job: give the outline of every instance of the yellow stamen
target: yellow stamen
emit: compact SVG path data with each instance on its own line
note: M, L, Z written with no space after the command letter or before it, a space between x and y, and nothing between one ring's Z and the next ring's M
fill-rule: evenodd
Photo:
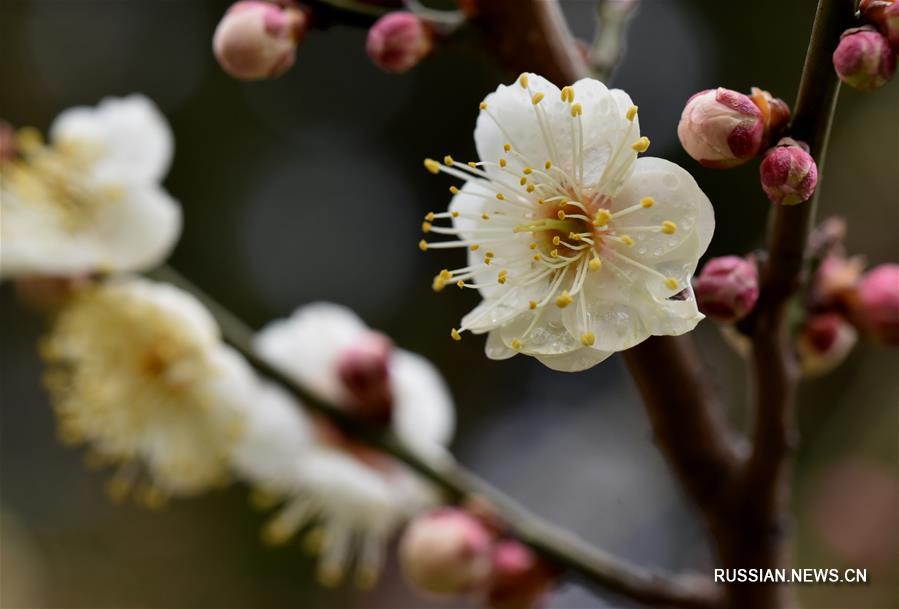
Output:
M573 299L567 290L566 290L556 299L555 304L560 308L565 308L573 302Z
M505 200L505 197L503 193L497 193L496 196L497 199L502 201Z
M455 195L459 193L459 191L458 187L454 186L450 186L449 189L450 193Z
M486 102L481 102L479 105L479 109L482 110L486 110L488 106Z
M534 310L537 308L537 302L533 300L530 300L529 303L529 309Z
M423 251L427 251L428 247L428 243L424 240L420 240L419 244L418 245L420 250Z
M514 350L518 350L521 348L522 344L520 340L516 338L511 341L511 346Z
M532 101L533 105L537 105L538 104L542 101L544 97L544 93L540 92L537 93L532 96Z
M602 261L597 257L593 257L588 264L589 271L599 271L602 266Z
M604 209L600 209L597 213L594 222L594 226L603 226L607 224L612 218L611 214L608 210Z
M636 105L632 105L628 110L626 114L626 119L629 121L633 121L636 116L638 111L638 107Z
M427 170L433 174L438 174L440 171L440 165L433 159L428 158L424 160L424 165Z
M635 152L642 153L647 151L650 145L650 141L648 137L643 136L636 141L631 147Z
M452 327L450 335L452 339L456 341L460 341L461 340L461 336L457 329L453 328Z
M425 220L430 222L434 220L435 216L435 213L433 212L428 212L425 217Z
M630 236L626 235L621 235L620 240L628 247L629 247L633 246L634 242L632 238Z
M571 116L574 117L580 116L582 113L582 106L580 103L576 103L571 106Z
M503 149L504 147L504 151L507 152L507 153L511 151L511 146L509 143L505 143Z
M674 290L679 288L679 283L676 279L672 278L667 278L665 281L665 286L670 289Z
M476 251L479 249L480 245L478 244L473 244L470 246L470 250L472 251Z
M640 203L643 208L651 208L654 204L655 202L653 197L645 197L641 199Z
M662 232L666 234L673 234L676 232L677 228L676 224L671 221L664 221L661 228Z
M505 168L507 166L507 162L506 159L503 158L499 160L499 164L501 168Z
M583 345L588 347L593 345L595 342L595 336L593 332L588 331L581 336L581 342Z
M444 164L448 166L452 166L454 164L454 160L452 156L448 155L447 154L444 158Z
M428 233L432 227L432 224L429 222L423 222L421 228L423 233Z

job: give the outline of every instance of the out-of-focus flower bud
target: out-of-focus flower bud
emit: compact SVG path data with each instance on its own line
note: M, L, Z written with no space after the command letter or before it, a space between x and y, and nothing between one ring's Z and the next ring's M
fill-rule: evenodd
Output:
M858 286L856 308L855 314L859 325L874 337L888 344L899 345L899 264L883 264L874 268L864 275Z
M764 123L764 144L769 145L778 137L787 125L791 116L791 112L789 106L782 100L775 97L769 92L756 87L751 88L751 99L761 112Z
M431 27L420 18L410 12L399 11L386 14L376 21L369 30L366 46L367 53L376 66L387 72L402 73L411 69L430 53L434 45L434 36Z
M694 291L699 308L704 314L723 322L735 322L746 316L756 304L759 292L757 267L753 262L737 256L726 256L711 259L705 265L700 274L694 281Z
M867 26L848 30L843 33L839 44L833 54L833 64L838 75L843 82L854 88L869 91L879 88L889 81L896 69L896 56L888 40L879 32L872 27Z
M766 124L761 111L747 95L720 87L695 94L687 101L678 126L678 135L683 147L691 157L707 167L725 168L742 164L757 154L761 148Z
M15 129L7 122L0 120L0 162L8 161L14 159L18 154L18 148Z
M810 377L824 374L830 371L843 362L857 342L858 334L856 330L842 315L835 313L824 313L811 316L806 322L798 338L797 347L801 367L803 374Z
M859 5L859 11L864 19L874 24L887 39L895 53L899 54L899 3L894 0L862 0Z
M864 260L858 256L849 258L836 254L831 254L824 258L817 270L814 286L814 295L816 300L822 302L842 301L846 296L855 292L864 268Z
M529 609L537 605L545 596L555 582L557 577L555 570L528 547L516 540L509 539L498 543L494 549L492 557L492 567L484 603L491 609Z
M391 388L389 364L393 348L392 340L378 332L368 332L340 355L338 362L338 375L351 396L352 402L349 406L353 414L364 420L381 424L389 424L391 417L393 397Z
M776 146L767 151L760 165L760 176L762 188L769 200L774 204L793 205L807 200L814 194L818 175L816 163L809 153L805 144L789 138L783 138Z
M89 275L80 275L71 277L57 276L25 276L17 278L14 283L16 296L23 305L33 311L44 314L51 314L56 312L60 309L76 294L79 289L89 286L93 280Z
M236 3L230 7L216 29L213 40L213 51L220 65L229 75L242 80L256 80L278 77L294 64L297 45L307 30L308 18L304 11L293 6L284 6L270 2L255 0L245 0Z
M490 574L491 562L492 537L480 520L457 508L444 508L420 516L407 526L399 545L400 564L405 576L415 588L439 596L451 596L480 590Z

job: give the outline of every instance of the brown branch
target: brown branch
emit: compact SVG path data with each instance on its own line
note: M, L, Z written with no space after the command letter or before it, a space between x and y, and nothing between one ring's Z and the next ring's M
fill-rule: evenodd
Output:
M518 72L530 71L541 75L558 85L566 85L589 75L588 65L568 27L557 0L477 0L477 11L472 21L483 33L488 45L508 69Z
M795 418L795 406L799 373L791 332L786 323L787 308L802 280L808 239L814 219L818 193L811 200L799 205L774 207L771 214L767 262L762 270L760 299L747 325L752 340L755 387L755 418L751 455L742 476L740 492L735 501L732 519L740 524L724 549L727 563L734 566L775 568L786 565L789 558L785 532L788 510L791 455L798 439ZM803 70L790 133L792 138L807 142L818 166L819 176L823 174L826 149L839 89L839 81L830 62L842 32L853 23L855 0L820 0ZM793 601L786 586L760 585L742 588L734 596L734 607L788 607Z
M723 525L720 521L721 508L727 501L727 494L741 464L741 443L729 427L717 397L709 386L708 377L693 341L688 336L676 337L660 336L651 338L622 354L642 396L653 430L655 440L691 498L706 518L715 535Z
M598 585L605 589L651 605L704 609L715 609L721 606L717 592L708 578L695 575L673 576L635 565L591 545L580 538L543 520L448 457L438 458L410 451L386 428L365 425L347 415L345 411L314 396L290 377L258 356L253 349L253 331L232 313L171 268L163 267L148 273L150 277L173 284L189 292L204 304L216 320L226 341L239 352L261 374L280 384L308 408L325 415L353 435L404 463L442 490L450 501L461 502L473 500L487 503L508 527L511 533L540 552L561 568L578 576L589 585Z

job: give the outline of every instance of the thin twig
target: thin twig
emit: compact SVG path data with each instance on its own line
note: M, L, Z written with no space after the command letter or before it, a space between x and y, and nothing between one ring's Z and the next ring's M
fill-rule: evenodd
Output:
M314 396L287 375L261 358L253 350L253 331L232 313L170 267L162 267L147 274L152 278L173 284L189 292L199 299L215 318L226 342L239 351L259 373L279 383L308 408L325 415L357 437L404 463L437 486L453 501L475 500L487 503L509 527L511 533L540 552L560 567L577 575L587 583L601 586L605 589L651 605L706 609L721 607L716 591L708 578L696 575L673 576L635 565L590 545L578 537L541 519L504 494L459 465L450 457L434 457L410 451L387 429L364 425L348 416L345 411Z
M597 4L597 15L598 21L595 35L588 54L591 75L604 83L608 83L626 48L626 34L628 25L638 6L640 0L600 0Z

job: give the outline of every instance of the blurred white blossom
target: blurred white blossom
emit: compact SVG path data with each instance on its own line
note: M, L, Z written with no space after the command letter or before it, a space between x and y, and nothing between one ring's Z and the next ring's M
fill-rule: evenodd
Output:
M192 495L227 480L232 447L244 430L246 408L256 400L260 385L251 369L240 356L220 341L218 328L208 312L190 295L170 285L124 277L82 290L62 309L41 348L49 369L45 380L56 410L62 440L89 446L92 460L118 468L108 487L113 497L122 498L134 490L137 499L152 507L171 495Z
M454 197L447 212L427 214L422 229L430 235L451 235L455 241L420 241L421 250L460 247L468 249L468 264L460 269L442 271L434 280L435 291L454 286L476 288L484 299L450 334L458 340L462 332L488 333L486 355L499 360L521 353L532 355L551 368L572 371L588 368L618 351L628 349L652 335L676 335L692 330L703 317L698 311L689 281L715 229L712 206L687 171L664 159L637 156L649 147L649 139L640 136L636 107L623 90L609 90L597 80L585 79L561 90L540 76L523 73L516 84L500 87L483 101L474 136L480 161L464 163L447 156L442 163L429 159L424 164L432 173L444 172L465 182L462 188L451 187ZM452 220L453 227L439 226L437 220Z
M265 496L283 505L265 528L264 536L270 543L284 543L308 525L305 544L320 554L319 577L329 585L340 580L353 560L357 584L370 586L381 570L388 540L407 519L438 502L437 492L403 464L384 454L354 441L328 422L306 414L282 389L269 388L252 410L246 434L234 451L235 469ZM273 322L260 332L255 345L260 354L317 395L340 406L351 397L339 379L338 364L341 354L370 332L348 308L320 302L299 309L290 319ZM447 459L444 447L451 435L454 419L451 401L440 375L423 357L395 349L388 364L394 404L389 425L409 448Z
M42 275L69 275L81 273L138 270L154 266L167 256L181 232L181 209L159 184L170 165L174 140L164 117L150 100L137 94L124 98L106 98L96 107L76 107L63 112L52 124L47 144L35 129L21 129L14 141L16 156L0 161L0 198L2 259L0 267L1 276Z

